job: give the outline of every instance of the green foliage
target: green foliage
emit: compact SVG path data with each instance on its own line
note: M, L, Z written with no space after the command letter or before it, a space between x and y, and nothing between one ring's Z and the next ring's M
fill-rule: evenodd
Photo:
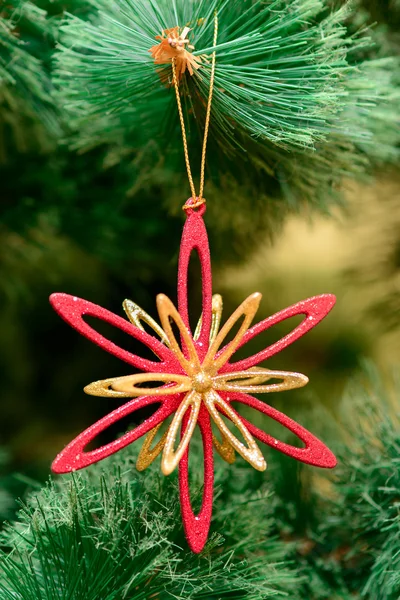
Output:
M370 574L360 590L364 597L376 600L396 600L400 594L400 438L400 424L398 408L400 400L399 380L395 382L394 391L386 390L376 372L370 368L369 379L362 387L358 384L350 386L344 399L347 435L353 440L340 455L341 466L337 474L336 491L338 498L335 518L330 521L328 536L341 530L353 542L344 556L344 567L352 570L354 579L354 569Z
M98 18L93 23L71 16L62 28L61 43L66 47L58 57L57 79L63 104L77 119L77 127L116 111L130 110L132 128L144 128L151 139L157 138L166 111L174 112L175 97L170 89L163 87L149 50L162 30L177 25L188 24L192 26L196 45L195 55L209 55L212 49L213 13L218 10L219 19L218 62L214 103L214 125L220 145L237 144L233 134L237 128L244 133L243 144L250 138L261 138L288 149L313 145L328 133L327 119L341 106L340 99L344 93L342 81L348 68L345 58L346 46L352 42L345 39L345 28L339 24L345 18L340 12L319 22L314 22L324 7L322 3L314 1L283 3L221 1L144 3L127 0L119 3L101 1ZM210 66L205 64L196 76L187 79L194 103L200 99L202 106L209 92ZM168 78L170 67L163 68Z
M12 516L12 512L15 505L15 501L13 497L9 488L8 482L8 478L4 475L3 471L5 467L9 461L9 456L7 452L4 448L0 448L0 522Z
M393 388L384 386L375 369L370 365L363 374L348 385L343 397L339 415L343 435L330 444L337 447L338 465L330 482L324 481L310 487L310 480L306 478L310 491L308 512L312 511L318 518L301 533L291 525L292 535L300 536L298 544L299 561L303 566L305 577L304 593L307 598L323 599L362 598L368 600L398 600L400 593L400 558L399 465L400 431L398 413L400 386L397 380Z
M264 486L254 493L249 485L249 479L239 468L235 470L236 480L242 484L242 490L233 490L225 468L220 466L216 482L223 487L216 503L216 515L213 525L214 533L202 554L197 556L188 551L183 536L176 494L176 478L164 478L153 468L144 476L135 472L133 457L125 451L103 465L50 484L30 500L20 513L18 522L3 532L1 543L8 551L1 557L0 596L1 600L58 600L65 599L96 600L160 598L206 598L210 599L235 598L257 599L297 597L296 588L302 580L286 559L291 547L272 536L271 504L269 495ZM193 500L198 501L198 484Z
M200 2L169 2L147 3L124 0L118 3L99 0L97 14L89 21L70 15L62 27L54 79L58 101L67 112L69 124L75 132L76 147L86 148L106 141L129 147L140 147L150 138L172 169L182 172L180 136L173 90L161 84L159 74L149 53L157 35L165 28L185 24L191 25L196 55L211 55L214 10L218 10L219 26L215 96L213 105L212 140L209 151L209 173L225 190L223 176L227 173L250 189L283 195L294 205L305 198L321 207L337 194L337 186L344 176L362 176L374 162L396 160L399 133L394 126L399 105L398 82L393 78L399 63L396 59L377 60L364 58L367 50L380 45L378 37L348 32L346 24L353 13L348 5L329 12L327 4L318 0L282 2L204 0ZM210 64L205 63L200 70L183 81L182 89L190 131L191 149L199 146L210 79ZM271 180L271 176L279 182L279 188ZM169 66L160 69L168 75Z
M47 34L46 12L28 2L17 2L14 11L7 6L0 13L0 163L5 161L14 148L19 152L25 152L30 149L51 150L54 146L54 138L60 134L61 129L57 119L51 93L50 77L43 63L36 54L37 48L34 41L37 37L41 38Z

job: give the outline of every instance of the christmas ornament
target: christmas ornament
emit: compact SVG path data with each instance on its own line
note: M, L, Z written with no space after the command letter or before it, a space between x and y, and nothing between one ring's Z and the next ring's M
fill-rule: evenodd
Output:
M166 476L178 467L181 508L184 527L189 546L195 552L201 552L207 539L212 513L214 468L214 448L228 464L234 462L236 453L261 472L267 466L256 440L307 464L328 468L334 467L337 461L331 451L309 431L282 413L252 395L283 391L304 386L309 381L304 375L293 372L270 370L259 365L284 349L317 325L333 307L336 298L328 293L298 303L252 326L262 295L255 293L247 297L221 328L222 297L212 294L212 277L208 238L203 218L206 208L203 196L205 159L215 68L215 52L211 69L211 81L201 166L200 193L196 195L190 167L183 114L181 107L176 57L170 58L184 142L185 158L192 194L184 208L187 217L181 242L178 271L177 307L163 294L156 296L160 325L132 301L126 300L124 306L128 321L91 302L65 294L53 294L50 301L57 313L81 334L141 372L94 382L85 388L86 393L97 396L129 400L80 434L55 458L52 468L55 473L65 473L84 468L109 456L141 437L146 436L137 460L137 469L144 470L162 453L161 468ZM201 510L195 515L191 506L188 469L190 442L197 425L201 431L204 459L204 486ZM302 322L283 338L254 355L235 361L234 354L252 339L278 323L297 315L304 315ZM282 442L257 427L238 413L232 404L248 406L274 419L299 438L305 446L298 447ZM142 423L118 439L93 450L85 449L101 433L126 416L150 405L158 405L154 413ZM188 269L192 252L197 252L200 261L202 282L202 314L193 333L189 321L188 292ZM123 349L101 334L86 321L89 316L105 322L130 335L153 352L154 360L147 359ZM172 420L157 443L153 445L165 421L171 416ZM174 47L176 39L168 29L167 43ZM236 326L237 331L231 340L226 340ZM216 43L217 23L215 19L214 47ZM180 333L176 338L173 327ZM218 433L213 434L212 423ZM143 324L153 332L145 331ZM233 425L229 428L225 419Z
M327 294L305 300L251 326L261 299L261 294L253 294L246 299L220 329L222 302L220 295L212 296L212 279L208 239L203 219L204 205L197 211L188 207L181 245L178 274L178 308L164 295L157 296L157 305L161 327L133 302L125 301L124 305L129 321L87 301L65 294L53 294L50 301L58 314L83 335L104 349L142 372L132 375L107 379L90 384L84 389L88 394L117 398L134 398L90 427L69 444L56 458L52 467L55 473L64 473L83 468L107 457L148 433L138 458L137 467L143 471L162 451L162 471L168 476L179 464L179 481L183 521L188 542L193 551L200 552L207 538L212 510L213 484L213 446L227 462L233 462L235 451L259 471L265 470L266 462L257 444L256 439L302 462L319 467L335 467L336 459L329 449L311 433L291 419L250 394L276 392L304 386L308 380L303 374L262 369L259 364L281 351L317 325L334 306L335 297ZM204 491L202 507L198 515L194 514L191 507L188 477L188 457L190 441L197 424L201 431L204 450ZM234 362L234 353L256 336L278 323L300 314L306 315L303 321L285 337L252 356ZM152 416L117 440L91 451L85 451L86 446L102 432L122 418L152 404L161 404ZM300 448L284 443L253 425L233 408L232 403L250 406L277 421L296 435L305 445ZM140 341L154 353L156 360L148 360L122 349L99 333L86 322L85 317L94 317L110 324ZM202 316L193 335L188 316L188 267L192 250L197 252L201 263L202 285ZM172 415L173 419L168 429L155 447L151 445L162 423ZM229 419L244 439L244 444L224 421L223 416ZM237 323L241 325L231 341L226 344L226 338ZM211 420L221 432L222 442L212 433ZM152 329L155 335L151 335L144 330L142 322ZM176 339L171 321L179 331L180 339ZM160 384L155 387L141 387L147 383Z

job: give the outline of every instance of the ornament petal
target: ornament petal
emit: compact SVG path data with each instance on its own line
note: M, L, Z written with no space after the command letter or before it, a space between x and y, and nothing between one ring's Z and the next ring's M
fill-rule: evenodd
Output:
M248 393L265 393L285 391L302 387L306 385L309 381L307 377L299 373L282 371L277 371L260 368L253 368L246 371L241 371L214 376L214 386L216 390L228 392L233 391L238 391ZM282 379L280 383L263 384L270 379Z
M100 397L126 397L130 398L144 395L153 396L164 396L187 392L191 387L191 381L187 376L164 373L140 373L138 374L106 379L94 382L88 385L84 389L85 393ZM149 383L156 383L163 382L169 385L151 388L136 387L136 384Z
M169 476L178 465L189 444L197 422L202 400L201 395L194 391L188 393L176 412L168 431L164 447L161 467L164 474ZM186 426L178 447L176 451L174 450L176 439L184 417L187 413L189 415Z
M154 448L151 448L151 445L155 437L162 425L162 422L148 433L144 441L141 449L137 458L136 467L138 471L142 471L146 469L155 459L163 450L168 432L166 431L162 437L158 442Z
M64 320L81 334L111 354L144 372L181 372L182 370L177 360L169 348L168 348L157 339L141 329L136 327L126 320L95 304L68 294L57 293L50 295L50 301L54 309ZM152 350L155 355L160 358L160 361L150 361L121 348L101 334L85 321L83 317L94 317L115 327L136 339Z
M155 320L145 311L138 306L137 304L130 300L126 299L123 303L123 307L126 314L131 323L135 326L144 331L145 331L142 322L146 323L157 335L163 344L168 345L168 339L165 333Z
M227 438L223 434L221 443L213 433L213 442L216 450L223 460L224 460L229 464L233 464L236 458L234 449Z
M310 432L298 423L279 411L264 402L246 394L240 392L236 392L228 394L221 392L227 402L237 402L251 407L257 410L278 422L298 437L306 446L301 448L282 442L271 436L252 424L247 420L240 416L240 418L252 435L260 441L277 450L295 459L307 464L324 468L332 468L336 466L337 462L336 458L326 445ZM236 412L231 406L231 410L238 416Z
M210 337L209 341L212 342L215 338L218 333L220 326L222 316L223 304L223 300L221 294L214 294L212 297L212 320L210 332ZM194 340L197 341L199 337L201 331L202 323L202 316L200 316L194 335Z
M198 211L191 209L187 209L187 219L184 226L179 257L178 278L178 309L184 323L189 331L191 332L189 320L188 299L188 271L191 254L194 249L197 252L200 260L202 281L202 321L201 328L196 346L201 360L203 358L208 347L212 318L212 282L210 253L207 233L202 216L205 208L204 206Z
M174 396L169 396L165 398L145 396L134 399L113 411L98 421L80 434L59 453L51 466L54 473L66 473L81 469L110 456L141 437L167 418L177 409L183 396L178 394ZM124 417L133 413L139 409L159 402L163 403L155 413L136 428L110 443L91 451L85 452L84 448L101 433Z
M198 419L198 423L201 433L203 442L204 462L204 482L202 504L199 514L195 515L191 505L188 468L189 458L189 446L186 450L179 464L179 478L180 498L182 517L185 533L189 546L193 552L198 553L202 550L207 540L211 520L213 499L214 475L214 465L212 439L212 432L209 415L206 408L202 404ZM185 430L188 423L189 416L187 413L182 422L183 426L181 435L185 435Z
M212 390L204 395L204 402L214 421L220 430L222 434L236 451L257 470L264 471L267 467L265 460L254 439L241 418L219 394ZM236 436L229 429L221 417L220 412L224 413L235 425L242 435L248 446L239 441Z
M300 338L322 321L331 310L336 302L335 296L331 294L324 294L322 295L313 297L295 304L269 317L250 328L244 335L238 348L242 348L245 344L267 329L292 317L303 314L305 315L303 321L288 334L276 342L254 355L236 362L228 363L223 366L221 372L243 371L255 366L271 357L284 349ZM224 352L226 348L223 348L220 353Z
M163 294L158 294L156 302L161 324L168 338L168 344L171 350L178 360L185 372L190 375L200 368L200 361L192 338L175 306L169 298ZM186 350L186 357L181 349L172 329L171 320L176 324L180 334L183 348Z
M234 312L224 325L216 337L210 345L203 363L203 368L208 371L210 368L215 375L234 353L239 346L257 311L262 297L261 293L254 293L243 301L239 307ZM219 349L226 337L237 322L241 317L244 317L239 329L232 341L224 347L222 351L218 353Z

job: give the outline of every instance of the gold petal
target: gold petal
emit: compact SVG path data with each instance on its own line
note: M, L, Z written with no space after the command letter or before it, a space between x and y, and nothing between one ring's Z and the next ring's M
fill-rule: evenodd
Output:
M235 453L234 449L227 439L224 435L222 437L224 442L220 443L216 436L213 434L212 438L215 447L218 453L224 460L230 464L233 464L235 461Z
M247 393L263 393L278 392L303 387L309 382L308 378L304 375L295 372L277 371L260 368L253 368L248 370L228 373L215 376L213 379L215 389L228 392L237 391ZM271 379L282 379L282 382L265 385L260 385Z
M144 331L146 331L142 324L142 322L146 323L158 336L164 344L168 345L168 339L165 333L155 320L145 311L132 301L127 299L123 303L123 307L126 314L130 322L135 326Z
M236 350L240 344L244 335L249 327L257 311L262 297L260 293L254 293L245 300L235 311L224 325L210 347L203 363L203 369L208 370L212 373L217 373L222 366L226 363ZM233 340L227 346L220 356L215 357L223 342L232 328L243 315L244 317L243 321Z
M194 375L200 368L200 363L192 338L183 322L181 317L174 305L168 297L160 293L157 297L157 306L162 327L167 336L170 349L175 355L185 371L189 375ZM176 339L171 326L170 319L174 321L178 328L189 355L189 360L184 355Z
M172 422L167 433L167 437L164 448L161 466L162 471L165 475L169 475L176 468L185 452L190 441L196 425L202 400L202 396L198 393L193 391L188 393L176 412ZM191 410L188 424L178 446L176 452L174 449L177 436L184 416L188 409Z
M114 379L112 387L115 391L125 392L133 396L150 395L148 396L167 395L189 391L192 386L191 379L183 375L164 373L140 373ZM160 386L162 387L136 387L136 384L146 383L153 382L176 383L177 385L170 387Z
M264 373L270 370L262 368L252 367L246 371L249 373L249 378L246 382L247 385L255 385L263 383L267 380ZM261 371L259 370L263 371L262 375L255 375L255 372ZM229 373L226 374L229 375Z
M162 427L163 423L161 423L153 428L147 435L145 439L137 459L136 466L137 470L142 471L146 469L155 459L162 451L164 447L166 440L168 431L166 431L162 437L153 449L151 449L151 445L160 428Z
M156 373L141 373L127 376L107 379L94 382L88 385L84 389L85 393L96 396L105 397L118 397L131 398L137 396L162 396L185 392L191 389L191 380L186 376L174 374ZM145 383L146 382L154 382L177 383L172 387L135 387L135 384Z
M214 340L219 330L222 315L223 305L223 300L221 295L217 294L212 296L212 319L210 331L210 343ZM201 316L196 327L194 335L194 340L197 340L200 334L202 323L202 316Z
M113 383L120 378L108 378L108 379L96 381L89 384L84 388L84 392L89 395L100 397L127 398L132 397L132 395L121 391L117 391L112 388Z
M213 390L204 395L204 401L210 413L221 432L228 440L235 450L257 470L264 471L267 467L266 462L253 437L250 433L237 413ZM239 430L248 445L246 446L241 442L236 437L228 428L217 410L216 405L220 406L224 412Z

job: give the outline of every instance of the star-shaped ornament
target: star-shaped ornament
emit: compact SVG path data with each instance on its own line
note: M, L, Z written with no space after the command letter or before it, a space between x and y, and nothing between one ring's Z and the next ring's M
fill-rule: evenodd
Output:
M101 419L78 436L57 456L51 467L55 473L65 473L86 467L107 457L146 434L137 462L138 471L145 470L162 452L161 469L167 476L178 466L181 507L185 532L190 548L195 552L201 552L207 539L212 513L214 469L213 448L229 463L235 461L235 451L257 470L264 471L267 466L256 439L302 462L319 467L331 468L336 465L336 459L330 450L310 432L284 414L251 395L295 389L306 385L308 378L300 373L271 370L257 366L282 350L309 331L327 315L335 303L335 297L326 293L298 303L252 326L261 298L259 292L248 296L221 328L222 297L212 294L211 268L208 238L203 219L204 205L198 210L189 208L181 242L178 275L178 310L164 294L156 296L160 325L134 303L126 299L124 306L128 321L90 302L65 294L52 294L51 303L60 316L87 338L141 372L125 376L97 381L85 387L85 393L97 396L130 399L128 402ZM191 506L188 473L188 456L192 435L197 425L200 429L204 451L204 488L201 511L195 516ZM283 338L254 355L235 362L231 361L236 351L256 336L278 323L302 313L305 319ZM232 403L247 405L276 420L298 437L305 444L301 448L281 442L250 423L233 408ZM141 408L154 404L160 405L152 416L120 438L95 450L84 451L88 444L113 424ZM83 317L94 317L113 325L141 342L153 352L156 360L147 360L121 348L96 331ZM188 316L188 268L192 251L197 251L201 263L202 285L202 313L196 331L192 333ZM169 416L172 421L159 441L152 447L157 434ZM220 432L221 440L212 432L212 421ZM236 325L238 331L228 343L227 338ZM223 418L230 420L234 427L229 428ZM154 335L147 333L143 324L153 331ZM179 339L174 335L173 324L179 333ZM235 432L239 432L244 441L240 441Z

